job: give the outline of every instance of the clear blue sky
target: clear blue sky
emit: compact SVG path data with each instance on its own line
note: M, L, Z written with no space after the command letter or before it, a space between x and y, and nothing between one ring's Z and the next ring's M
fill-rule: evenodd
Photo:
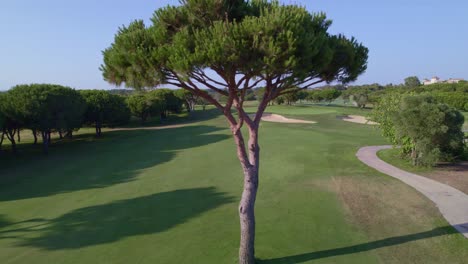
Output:
M102 62L101 50L109 46L118 27L135 19L149 19L156 8L169 4L178 4L177 0L50 0L14 0L1 2L0 11L0 90L8 89L15 84L37 82L56 83L82 89L105 89L113 87L102 80L99 67ZM406 76L413 75L423 78L436 75L442 78L456 77L468 79L468 23L466 19L468 12L468 1L464 0L394 0L390 1L358 0L351 1L347 0L284 0L283 2L305 5L310 11L324 11L334 23L330 31L356 37L370 49L368 70L356 83L400 83Z

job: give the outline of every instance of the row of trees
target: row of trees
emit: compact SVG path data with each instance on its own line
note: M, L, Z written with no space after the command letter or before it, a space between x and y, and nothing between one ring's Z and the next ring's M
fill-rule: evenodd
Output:
M305 100L314 102L319 103L323 102L330 103L341 96L342 92L338 89L334 87L324 87L324 88L309 90L303 90L293 89L289 92L288 92L281 96L277 97L273 102L281 106L282 104L291 105L295 103L295 102ZM265 87L255 89L254 94L258 101L263 101L263 95L265 91Z
M144 93L139 93L123 96L103 90L84 90L78 91L68 87L50 84L32 84L30 85L19 85L0 95L0 149L5 139L10 141L12 150L16 153L16 145L21 139L21 130L30 129L34 138L34 144L38 144L38 138L41 138L44 152L48 152L52 133L57 133L60 138L71 138L73 133L85 125L94 127L97 136L101 136L102 127L112 127L127 124L132 114L143 122L151 116L158 116L162 119L166 118L169 113L179 113L185 104L188 111L193 110L197 99L187 91L181 90L159 89Z
M364 108L376 104L384 96L390 93L399 92L405 94L429 94L434 97L437 101L446 104L462 111L468 111L468 82L452 83L441 83L423 86L416 77L412 76L405 79L405 83L400 85L389 84L384 86L377 83L371 84L351 86L347 87L341 84L335 85L328 85L310 90L298 90L278 97L269 103L281 105L284 104L291 105L298 101L306 100L318 103L326 102L330 103L341 96L345 103L352 101L357 107ZM261 87L246 91L245 97L245 101L249 101L256 100L261 102L265 91L265 87ZM223 95L218 95L217 99L222 102L226 102L228 97ZM215 93L209 92L210 95L216 95Z
M325 102L329 104L333 101L341 96L342 93L343 92L335 88L328 88L326 89L319 89L308 91L307 95L307 99L314 102Z
M384 136L390 140L394 146L401 146L400 151L403 156L410 159L415 166L431 166L440 161L451 161L462 158L465 153L464 136L462 129L464 121L464 117L460 112L446 104L439 103L435 97L427 95L392 93L383 96L373 109L372 118L374 121L378 122Z
M353 86L348 87L343 93L342 96L344 100L351 100L355 102L357 106L364 107L378 103L382 98L388 94L398 93L407 94L425 94L434 97L438 102L443 103L462 111L468 111L468 82L452 83L443 83L427 85L418 85L414 78L408 77L405 81L406 85L388 85L384 86L376 84Z
M310 90L303 90L295 88L289 89L289 91L283 95L276 97L274 100L270 101L270 104L284 105L292 105L298 101L310 101L318 103L327 102L325 103L330 103L341 96L342 92L340 88L345 86L339 85L334 86L326 86ZM255 100L262 103L265 91L265 87L260 87L245 91L245 101L255 101ZM228 97L223 95L218 95L214 93L209 90L205 91L212 96L214 96L220 101L224 103L227 102ZM197 97L194 101L198 103L203 104L202 100L203 98L190 93L190 97ZM182 89L176 91L179 93L182 93Z
M30 129L34 137L34 144L38 143L38 137L42 138L43 147L45 152L47 152L51 139L51 133L58 133L60 138L67 137L71 138L74 132L86 124L95 126L97 135L101 135L101 127L106 126L113 126L127 123L130 117L130 113L127 108L123 97L103 91L92 90L86 91L77 91L68 87L50 84L32 84L30 85L19 85L14 87L7 92L0 94L0 117L1 138L0 143L2 143L5 137L10 141L13 151L16 151L16 143L21 140L20 134L22 129Z
M146 92L137 93L130 95L127 99L127 104L132 114L140 119L143 124L149 117L155 117L159 116L161 119L165 119L170 112L177 113L181 113L184 104L188 112L194 110L196 102L196 98L186 91L180 89L175 91L168 89L159 89Z

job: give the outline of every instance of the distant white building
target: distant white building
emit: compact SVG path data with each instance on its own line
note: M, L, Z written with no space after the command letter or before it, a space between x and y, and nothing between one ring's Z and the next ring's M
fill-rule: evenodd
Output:
M439 78L440 77L435 76L430 79L424 79L422 83L424 84L422 85L427 85L439 83L459 83L460 81L464 81L464 79L455 78L451 78L447 80L444 81Z
M464 79L454 78L456 79L449 78L451 79L449 79L445 82L450 83L459 83L460 81L464 81Z
M428 85L432 84L439 83L441 82L439 77L435 76L430 79L431 80L425 79L423 81L423 85Z

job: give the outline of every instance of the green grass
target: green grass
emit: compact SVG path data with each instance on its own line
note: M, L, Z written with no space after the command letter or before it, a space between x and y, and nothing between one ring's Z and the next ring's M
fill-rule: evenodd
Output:
M387 150L382 150L377 153L378 157L383 160L401 169L415 173L424 173L433 171L433 168L429 167L423 167L413 166L411 162L411 160L402 158L400 154L398 149L385 149Z
M224 119L209 111L193 113L188 127L149 131L106 131L101 139L94 138L91 130L85 130L72 141L62 141L52 146L48 156L41 155L39 149L24 142L17 157L3 152L0 161L0 263L236 263L239 232L237 205L242 189L241 169L235 154L234 144ZM385 144L378 131L370 126L343 122L335 117L342 114L364 114L368 112L354 108L309 106L293 107L274 106L266 110L316 121L318 124L290 124L262 123L260 132L261 156L260 188L256 206L257 218L256 253L260 263L272 264L281 263L463 263L468 257L468 242L449 227L432 204L412 189L365 166L354 155L360 146Z

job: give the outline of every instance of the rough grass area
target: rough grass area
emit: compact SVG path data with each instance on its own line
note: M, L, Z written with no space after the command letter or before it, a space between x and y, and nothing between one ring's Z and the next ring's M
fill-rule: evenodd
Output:
M407 186L401 186L400 182L392 179L381 177L366 178L352 177L338 177L335 181L337 191L340 195L353 222L367 233L371 241L348 248L349 252L354 249L375 250L379 255L381 263L464 263L468 255L468 251L462 247L466 244L465 238L459 235L452 237L450 236L457 232L444 221L433 217L439 214L438 210L424 197ZM434 250L426 251L427 247Z
M41 155L40 149L24 141L17 156L5 151L0 158L0 263L236 263L239 238L239 224L237 206L242 189L241 169L235 154L234 144L224 119L215 112L197 112L192 114L189 126L160 130L106 131L102 138L96 139L91 130L84 130L71 141L55 142L48 156ZM402 183L380 174L358 161L355 155L360 146L386 144L374 127L341 121L335 116L345 114L367 115L364 111L354 108L304 106L300 107L273 107L268 110L301 119L317 121L317 124L292 124L262 123L260 131L261 156L260 189L256 205L257 219L256 254L260 263L467 263L468 242L448 225L429 201Z

